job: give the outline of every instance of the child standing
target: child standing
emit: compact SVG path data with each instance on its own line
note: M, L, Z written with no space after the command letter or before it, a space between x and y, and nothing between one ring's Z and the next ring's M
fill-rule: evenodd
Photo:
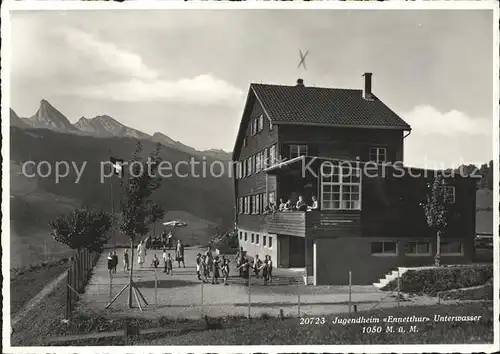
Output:
M125 249L123 256L124 272L130 271L129 270L129 258L128 249Z
M109 252L109 254L107 258L107 262L108 270L109 273L112 273L114 265L113 252Z
M167 268L167 274L173 275L173 261L171 257L170 252L167 256L167 262L166 260Z
M272 283L272 277L273 265L272 260L270 255L268 255L267 258L267 262L268 282L271 283Z
M224 285L229 285L227 282L227 281L229 274L229 260L224 257L226 256L223 256L222 259L222 273L224 280Z
M164 264L164 273L167 273L167 258L168 258L167 256L166 249L163 249L162 257Z
M113 252L113 273L116 273L116 270L118 262L118 258L116 250L114 251Z
M160 262L155 253L153 256L152 264L154 268L157 268Z
M256 278L259 278L259 274L262 263L262 261L260 260L258 255L255 255L255 257L253 261L253 268Z
M216 256L213 262L213 273L212 284L219 284L218 279L220 276L220 263L219 256Z
M264 281L264 285L267 285L269 280L269 270L268 257L266 256L264 261L261 267L259 268L262 270L262 274Z
M201 255L202 254L198 253L196 259L196 266L197 277L201 282L201 261L202 263Z
M241 268L242 272L242 275L245 280L245 285L248 286L249 286L249 281L250 265L249 260L245 258L243 261L243 262L238 269L239 271Z

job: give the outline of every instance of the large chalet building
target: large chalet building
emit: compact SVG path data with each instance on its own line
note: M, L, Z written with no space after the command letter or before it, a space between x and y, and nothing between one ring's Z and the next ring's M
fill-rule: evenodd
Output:
M436 171L409 168L404 165L404 140L411 132L411 127L372 93L372 73L365 73L363 89L344 89L309 87L300 78L294 86L259 84L250 85L233 153L236 206L235 220L240 245L251 256L271 255L275 266L282 267L304 268L306 283L317 285L347 284L350 270L353 284L371 284L396 267L432 265L436 248L436 233L428 228L421 203L426 201L427 184L433 180ZM445 264L471 262L474 252L476 182L472 177L445 176L451 198L450 209L455 216L441 238L441 262ZM271 203L280 204L280 200L290 201L295 205L300 195L311 206L313 196L317 199L318 208L308 211L283 211L267 212L266 207Z

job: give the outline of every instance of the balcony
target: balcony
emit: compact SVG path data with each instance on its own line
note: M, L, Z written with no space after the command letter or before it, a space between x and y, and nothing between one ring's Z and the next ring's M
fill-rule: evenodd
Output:
M270 233L288 235L300 237L313 237L318 238L322 237L341 236L360 236L361 230L360 215L360 211L311 211L307 212L293 211L287 212L277 212L266 217L267 227L267 231Z
M287 212L276 212L267 216L267 229L269 233L279 234L283 234L301 237L305 237L306 233L306 212L296 211L291 211Z

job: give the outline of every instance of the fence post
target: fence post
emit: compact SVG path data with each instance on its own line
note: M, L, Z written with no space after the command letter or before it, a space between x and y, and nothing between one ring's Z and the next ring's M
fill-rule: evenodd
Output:
M72 264L72 283L71 285L74 290L76 288L77 276L77 268L75 260ZM72 308L75 300L76 302L76 295L73 291L72 294Z
M397 275L397 289L398 293L397 297L398 307L400 307L400 273L399 268L398 266Z
M351 313L352 301L351 303L352 291L352 273L353 272L349 271L349 306L349 313Z
M66 297L66 319L69 319L71 314L71 291L68 285L70 285L71 279L71 273L70 269L67 270L67 274L66 285L67 283L66 292L67 290Z
M157 311L158 309L158 283L157 272L156 270L154 271L155 277L155 307Z
M202 277L201 282L201 317L204 318L204 301L203 296L204 291L203 293L204 284L204 280Z
M248 274L249 274L248 279L248 320L252 319L251 318L251 273L252 273L250 268L249 267Z
M299 288L298 297L298 317L300 317L300 290Z
M113 283L113 275L111 270L109 273L109 299L108 303L112 303L111 302L113 299L112 291ZM108 309L108 316L111 317L112 313L111 309L111 305Z

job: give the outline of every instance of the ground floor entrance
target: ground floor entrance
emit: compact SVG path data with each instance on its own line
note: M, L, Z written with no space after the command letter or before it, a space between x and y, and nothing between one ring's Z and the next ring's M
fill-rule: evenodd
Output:
M286 268L296 268L305 267L306 261L306 254L305 250L306 246L305 238L286 235L278 235L278 266Z

